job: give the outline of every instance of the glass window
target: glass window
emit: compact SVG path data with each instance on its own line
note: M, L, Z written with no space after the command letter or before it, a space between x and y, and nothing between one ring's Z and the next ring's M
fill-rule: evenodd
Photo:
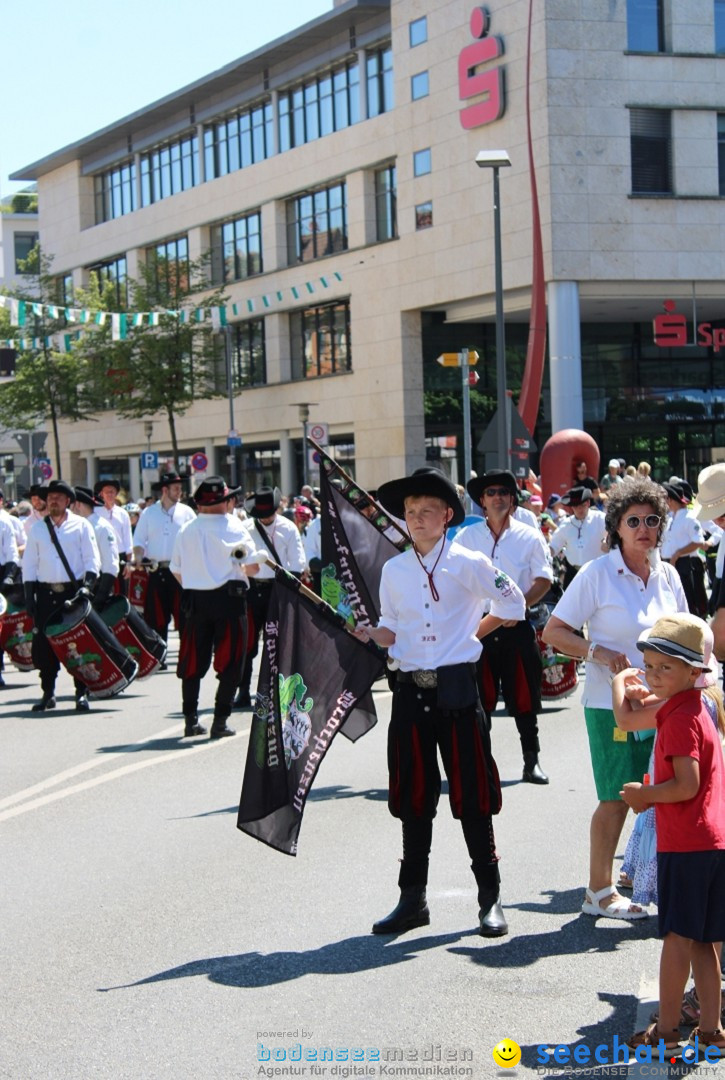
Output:
M221 284L232 281L241 280L262 272L261 237L261 212L254 212L212 228L212 274L214 284Z
M428 96L429 92L429 79L427 70L411 76L411 97L414 101Z
M718 143L719 195L725 197L725 114L718 114L717 121Z
M663 0L627 0L627 47L629 51L662 53L665 49L664 34L664 23Z
M376 230L376 237L379 242L397 237L397 191L396 166L392 164L375 172Z
M184 236L160 243L153 248L147 250L147 262L153 266L156 293L159 301L172 300L188 292L189 286L189 272L188 239Z
M97 224L113 219L136 210L136 171L134 162L129 161L94 177L95 220Z
M421 176L431 173L431 150L428 148L414 153L414 176Z
M409 41L411 49L427 41L427 18L424 16L409 23Z
M288 201L287 206L288 263L305 262L347 249L346 210L346 184L342 182L313 192L298 196Z
M432 201L429 201L424 203L420 204L415 207L415 225L417 231L431 227L433 223Z
M141 201L143 207L198 185L200 176L198 139L196 135L191 135L156 148L141 156ZM207 171L213 163L213 148L208 144L205 132L204 145L205 167Z
M715 37L715 52L720 55L725 54L725 0L714 0L714 15Z
M667 110L645 109L630 109L632 193L657 194L672 194L671 141L671 113Z
M127 269L126 259L125 255L111 260L96 264L88 268L89 272L96 274L100 286L103 287L107 281L113 283L117 306L126 308L128 302Z
M332 72L315 78L280 95L278 107L280 152L350 126L359 121L359 70L356 62L350 62Z
M39 233L26 233L18 232L14 234L14 247L15 269L15 274L21 274L26 272L19 266L27 259L39 240Z
M265 319L253 319L234 325L232 344L232 373L235 389L266 384Z
M350 346L350 321L349 300L315 307L292 313L290 317L291 337L292 376L296 379L320 377L352 370Z
M367 97L368 117L371 118L391 110L393 106L393 88L392 47L388 45L367 54L366 61Z

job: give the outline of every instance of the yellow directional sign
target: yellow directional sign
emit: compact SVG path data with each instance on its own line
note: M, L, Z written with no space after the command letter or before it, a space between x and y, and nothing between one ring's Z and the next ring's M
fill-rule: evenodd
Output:
M452 366L461 367L463 360L463 353L457 352L447 352L439 355L435 361L440 365L446 367ZM479 354L474 350L469 350L468 355L468 366L475 366L479 358Z

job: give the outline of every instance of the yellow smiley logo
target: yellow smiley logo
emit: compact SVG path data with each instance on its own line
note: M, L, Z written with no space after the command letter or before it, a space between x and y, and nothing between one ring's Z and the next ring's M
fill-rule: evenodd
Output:
M511 1068L516 1066L519 1062L521 1058L521 1048L516 1042L508 1038L504 1038L493 1048L492 1055L495 1063L502 1068Z

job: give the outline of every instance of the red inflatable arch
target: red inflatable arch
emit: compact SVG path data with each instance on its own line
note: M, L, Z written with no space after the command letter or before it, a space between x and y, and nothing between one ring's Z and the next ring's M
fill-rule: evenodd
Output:
M599 478L600 456L597 444L589 434L577 429L564 429L553 435L544 445L540 457L542 496L545 508L549 497L553 494L562 495L575 484L575 467L581 460L586 462L589 476Z

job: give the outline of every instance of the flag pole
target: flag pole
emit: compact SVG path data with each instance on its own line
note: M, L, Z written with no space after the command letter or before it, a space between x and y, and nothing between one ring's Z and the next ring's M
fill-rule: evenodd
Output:
M363 492L365 496L376 509L390 521L390 525L398 532L408 545L411 543L411 538L400 526L388 511L351 477L345 471L324 449L309 436L307 436L307 441L313 448L317 452L333 464L334 468L347 483Z
M302 583L301 581L271 558L267 556L262 561L275 571L294 581L295 588L302 594L333 617L336 623L362 645L367 643L361 641L340 614L328 603L321 597Z

